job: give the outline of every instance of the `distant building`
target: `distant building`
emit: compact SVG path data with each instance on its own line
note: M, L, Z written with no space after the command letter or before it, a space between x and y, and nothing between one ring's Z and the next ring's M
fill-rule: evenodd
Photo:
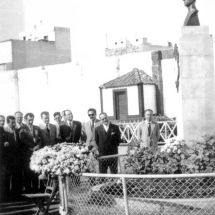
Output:
M101 110L108 112L111 118L115 120L132 120L142 118L144 115L144 110L149 108L153 110L155 114L157 113L156 94L156 85L152 78L143 71L137 69L133 69L132 71L115 79L108 82L104 84L100 87L101 97Z
M148 42L146 38L138 39L130 41L128 39L120 41L112 42L105 50L105 54L108 62L112 62L108 59L114 59L115 65L115 79L111 83L119 80L123 87L124 77L136 73L141 73L142 76L148 75L153 83L153 93L143 89L145 98L141 102L140 90L136 92L138 96L138 100L130 99L128 98L124 105L120 103L113 106L113 117L116 119L133 119L138 116L142 117L142 113L140 109L140 105L142 102L146 106L142 105L143 109L149 108L153 109L156 114L165 115L172 117L176 117L177 105L177 93L176 84L178 76L178 70L175 58L174 48L170 42L166 46L158 45L154 45ZM130 91L129 87L124 93L120 92L119 96L113 96L112 100L118 102L119 98L125 101L126 93ZM110 84L107 83L100 88L103 89L103 95L107 91L105 86ZM129 112L136 104L136 110L130 114ZM148 106L147 102L155 101L152 106ZM108 112L110 109L106 110L105 102L104 100L103 110ZM144 89L148 86L143 81ZM126 111L126 106L130 107L130 110L128 107L128 114ZM117 110L120 108L124 107L124 110ZM109 101L109 107L113 104ZM122 111L125 114L117 114ZM133 70L133 68L138 68L138 70ZM125 105L127 101L129 105ZM133 71L130 73L127 71ZM110 94L108 99L110 100ZM102 97L105 100L105 96Z
M26 38L21 39L13 39L5 41L0 43L0 71L9 70L17 70L25 68L29 68L41 66L52 65L66 63L71 62L71 52L70 35L70 31L68 28L54 27L55 41L49 41L49 38L46 36L37 41L26 40Z

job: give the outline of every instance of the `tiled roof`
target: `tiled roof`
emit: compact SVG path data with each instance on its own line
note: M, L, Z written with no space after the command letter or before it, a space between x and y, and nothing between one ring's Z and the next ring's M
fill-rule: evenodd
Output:
M106 88L113 88L122 87L133 86L137 85L141 83L146 84L155 84L155 83L152 78L152 77L148 75L143 71L135 68L130 72L125 74L102 85L101 88L105 89Z

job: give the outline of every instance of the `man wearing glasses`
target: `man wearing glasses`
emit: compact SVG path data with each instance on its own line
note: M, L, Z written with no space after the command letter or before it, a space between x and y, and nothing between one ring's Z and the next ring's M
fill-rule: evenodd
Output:
M101 121L101 125L95 128L95 140L98 148L99 154L99 156L115 155L118 154L118 147L121 141L120 132L119 127L116 125L111 123L108 117L107 113L101 113L99 116ZM112 174L116 174L117 173L117 169L118 159L116 158L109 158L107 159L100 159L99 162L99 169L100 173L107 173L109 167Z
M97 148L97 146L95 142L95 138L94 133L95 128L100 125L100 121L95 117L97 116L96 109L92 108L91 107L88 111L88 115L90 119L89 121L83 124L83 132L86 139L86 143L88 146L92 146Z

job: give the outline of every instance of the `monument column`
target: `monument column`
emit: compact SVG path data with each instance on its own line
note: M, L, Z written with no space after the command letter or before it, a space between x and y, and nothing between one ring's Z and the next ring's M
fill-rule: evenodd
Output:
M212 37L209 33L209 28L206 26L184 26L182 29L182 36L180 40L180 65L181 69L180 90L180 98L181 110L177 118L178 124L178 131L179 137L183 138L187 140L191 139L195 139L204 135L209 134L213 134L215 130L215 83L214 64L213 45L213 41Z

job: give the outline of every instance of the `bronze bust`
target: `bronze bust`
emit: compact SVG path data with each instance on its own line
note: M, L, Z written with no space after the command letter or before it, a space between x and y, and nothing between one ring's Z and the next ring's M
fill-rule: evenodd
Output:
M183 0L185 5L188 9L188 13L184 23L184 26L199 26L200 24L198 16L198 11L195 5L196 0Z

